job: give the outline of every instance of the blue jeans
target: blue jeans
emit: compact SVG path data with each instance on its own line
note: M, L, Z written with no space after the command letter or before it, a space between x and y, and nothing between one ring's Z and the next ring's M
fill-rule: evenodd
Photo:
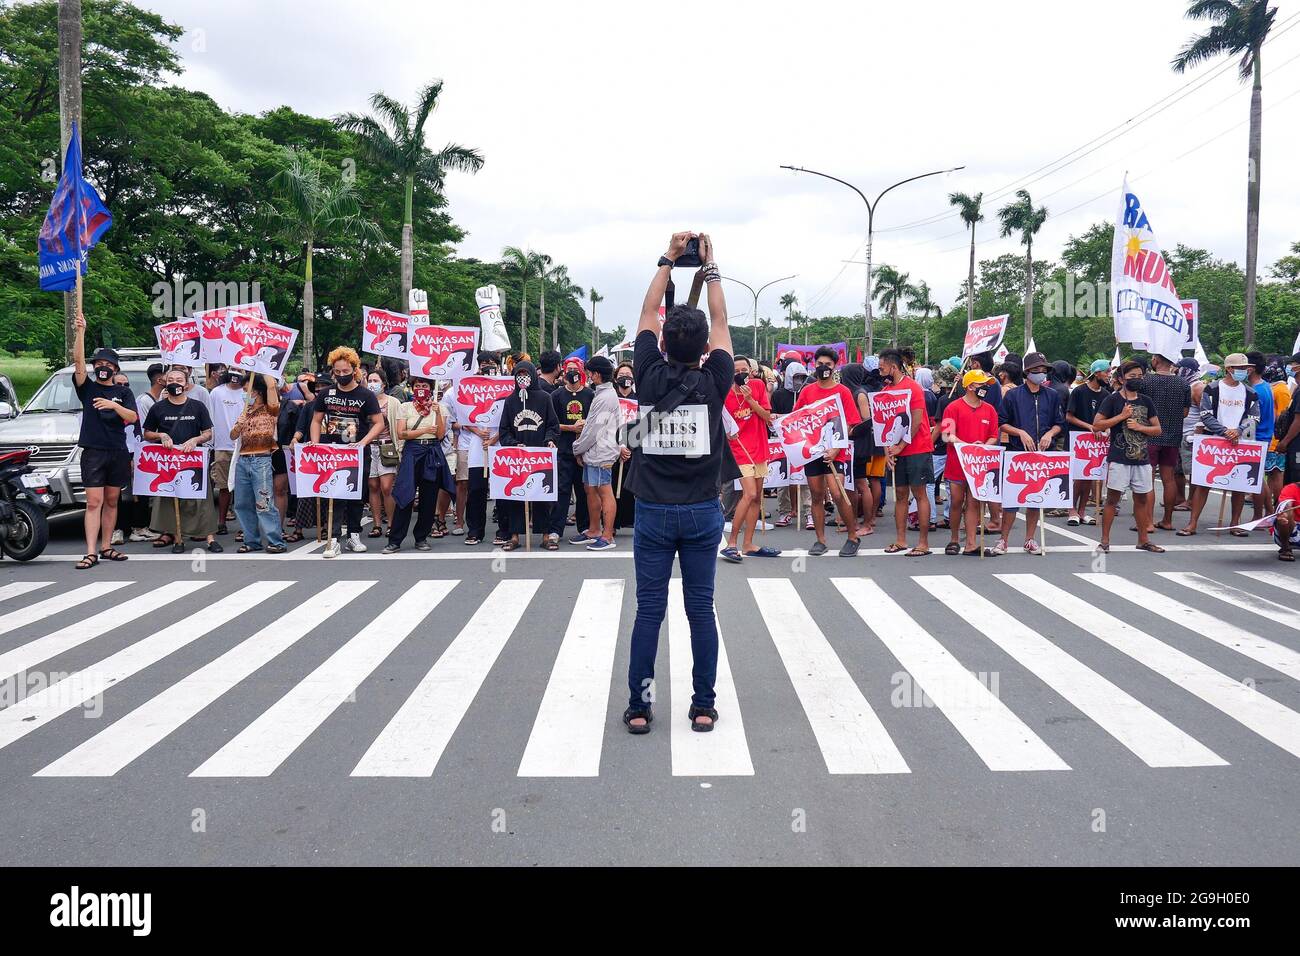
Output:
M679 557L686 616L690 624L692 653L693 705L709 708L714 704L718 646L718 636L714 610L714 580L717 563L716 553L722 535L723 516L718 500L679 505L651 503L637 499L633 543L637 591L637 611L632 632L629 674L630 706L645 707L652 701L651 691L660 630L666 612L667 596L674 556Z
M233 494L235 512L244 533L244 544L250 548L259 549L265 546L284 547L281 527L281 517L275 504L271 455L263 455L247 457L241 455L237 461Z

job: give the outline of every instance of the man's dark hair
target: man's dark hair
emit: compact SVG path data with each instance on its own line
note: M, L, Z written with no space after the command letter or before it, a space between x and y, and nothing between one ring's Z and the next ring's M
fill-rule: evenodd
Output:
M707 348L709 337L708 321L702 311L685 304L675 304L666 314L662 330L664 346L668 358L678 363L692 365L697 364Z
M903 368L903 358L901 350L890 347L882 350L879 355L879 359L881 363L888 361L898 367Z
M489 351L479 351L477 358L477 362L481 364L488 362L495 364L500 364L497 353Z
M585 366L587 373L599 375L602 383L607 383L612 381L614 374L615 368L612 362L607 358L603 356L595 356Z
M1008 361L996 366L994 374L1000 371L1006 374L1012 383L1016 386L1022 385L1024 380L1024 374L1020 363Z
M750 361L745 355L741 354L735 354L733 357L735 361L743 361L747 363Z
M1176 364L1175 363L1163 355L1159 354L1152 354L1152 368L1158 370L1162 365L1172 367Z
M831 359L833 364L838 365L839 359L839 354L837 350L829 346L824 346L819 347L816 351L814 357L814 362L823 357L827 357Z
M915 351L912 347L904 346L899 349L900 354L905 364L910 366L915 364L916 355Z
M548 374L555 372L559 367L562 360L561 353L555 350L549 350L542 353L539 360L539 368L540 372Z
M1145 373L1146 368L1143 362L1137 359L1131 359L1122 363L1119 369L1121 380L1131 371L1136 369Z
M1256 351L1246 352L1247 364L1254 368L1257 374L1262 374L1267 364L1265 357L1262 352Z
M167 371L167 367L160 363L154 363L148 366L147 373L147 378L151 386L163 377Z

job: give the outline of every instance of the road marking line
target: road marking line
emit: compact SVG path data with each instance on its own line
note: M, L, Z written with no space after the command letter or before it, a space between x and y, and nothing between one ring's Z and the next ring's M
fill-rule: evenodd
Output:
M542 582L541 580L501 580L482 603L366 751L350 775L355 776L404 777L431 777L442 755Z
M20 581L0 586L0 600L5 600L23 595L47 586L53 583L49 581L38 581L26 582Z
M130 581L120 582L103 581L91 583L13 611L0 617L0 636L16 629L38 621L128 586L135 582Z
M1090 545L1089 551L1097 546L1098 540L1054 525L1047 521L1045 516L1039 519L1047 530L1068 538ZM1018 520L1027 522L1026 507L1020 506L1017 515ZM1062 550L1057 547L1050 550Z
M183 725L238 684L361 595L376 582L351 580L336 582L198 670L174 684L35 774L41 777L111 777Z
M1112 574L1096 573L1078 573L1077 576L1162 617L1180 624L1190 632L1226 647L1295 679L1300 681L1300 653L1283 645L1250 632L1233 623L1219 619L1158 592Z
M1093 635L1117 650L1144 665L1293 755L1300 756L1300 714L1287 708L1242 682L1234 680L1120 619L1096 608L1080 598L1033 575L1023 574L996 574L998 579L1062 617L1073 626Z
M721 704L720 718L712 732L704 733L694 732L685 718L691 704L693 690L690 624L685 611L681 578L672 578L669 583L668 606L670 685L672 775L679 776L753 775L754 771L745 735L741 709L720 628L715 686L716 697Z
M814 734L830 774L885 773L908 773L910 769L872 708L801 601L789 578L749 579L750 588Z
M624 586L623 579L588 579L583 582L518 770L519 777L593 777L598 775L610 695L610 685L619 630Z
M104 691L256 607L292 583L288 581L262 581L250 585L128 646L104 659L53 684L0 712L0 748L7 746L66 712L104 693Z
M268 777L328 718L457 585L457 580L420 580L404 592L400 600L378 609L379 615L200 766L191 773L190 777Z
M832 582L867 626L887 648L991 771L1069 770L1069 766L939 642L927 632L874 581L864 578L831 578Z
M1166 579L1230 604L1240 609L1265 618L1272 622L1284 624L1296 630L1300 630L1300 612L1291 607L1268 600L1248 591L1230 586L1193 572L1163 571L1157 573Z
M1150 767L1223 766L1227 762L1160 715L1032 629L950 575L914 576L914 581L1116 739Z
M1290 575L1272 571L1253 570L1249 571L1240 570L1235 572L1241 575L1300 595L1300 580Z
M34 665L79 646L139 618L156 613L171 602L180 600L213 582L186 580L162 585L149 593L135 597L116 606L0 654L0 681L27 670ZM106 582L100 585L101 593L109 593L124 585Z

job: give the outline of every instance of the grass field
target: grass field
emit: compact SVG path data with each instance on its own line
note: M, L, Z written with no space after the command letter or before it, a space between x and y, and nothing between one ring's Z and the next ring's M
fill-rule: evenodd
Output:
M0 352L0 373L8 376L13 382L18 394L19 401L24 404L49 375L44 357L28 355L14 357Z

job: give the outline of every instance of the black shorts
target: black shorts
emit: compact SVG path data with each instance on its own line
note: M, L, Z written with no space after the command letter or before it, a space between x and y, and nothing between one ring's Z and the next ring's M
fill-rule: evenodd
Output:
M283 475L287 475L287 468L285 454L282 448L277 448L272 454L272 470L273 476Z
M910 455L901 456L895 459L895 476L897 485L913 487L928 485L934 481L933 464L933 458L930 452L922 452Z
M125 450L111 450L95 448L82 448L81 463L82 484L86 487L128 487L132 482L132 460L129 452Z
M869 466L871 460L871 456L867 454L855 453L853 461L853 475L855 482L866 480Z
M820 477L830 475L830 467L823 457L819 457L807 463L805 467L805 475L808 477ZM834 464L837 472L842 476L844 475L846 470L844 461L835 461Z

